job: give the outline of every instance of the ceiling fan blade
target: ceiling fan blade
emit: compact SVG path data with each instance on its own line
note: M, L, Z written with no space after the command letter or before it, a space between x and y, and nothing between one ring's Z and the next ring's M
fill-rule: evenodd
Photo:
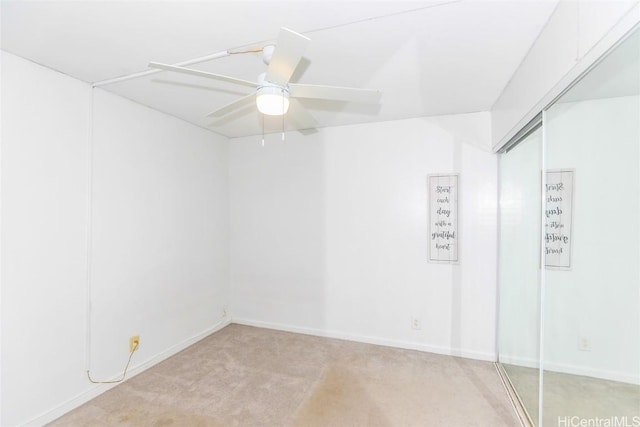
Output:
M310 114L300 102L294 99L290 99L290 107L286 117L291 120L297 130L311 129L315 128L318 124L317 120Z
M198 70L154 62L150 62L148 67L158 69L192 75L202 77L238 84L254 88L258 87L258 83L223 75L216 74Z
M281 28L272 57L267 70L266 79L271 82L283 86L288 83L304 52L310 40L310 39L304 36L286 28Z
M300 84L289 84L289 94L291 98L309 98L331 100L345 101L365 103L375 103L379 101L382 92L376 90L342 87L318 85Z
M255 97L253 93L238 99L222 107L221 107L214 111L207 114L206 117L212 117L221 116L226 114L232 111L249 103L254 101Z

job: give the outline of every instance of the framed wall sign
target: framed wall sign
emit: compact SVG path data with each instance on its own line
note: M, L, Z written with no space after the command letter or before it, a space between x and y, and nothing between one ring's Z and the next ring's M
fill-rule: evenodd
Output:
M459 263L458 251L459 247L458 222L458 174L437 175L428 175L427 181L429 205L428 232L429 248L428 261L436 263Z
M551 170L546 172L546 180L545 197L546 201L545 214L545 266L550 269L571 269L572 228L573 206L574 169L563 169L561 170Z

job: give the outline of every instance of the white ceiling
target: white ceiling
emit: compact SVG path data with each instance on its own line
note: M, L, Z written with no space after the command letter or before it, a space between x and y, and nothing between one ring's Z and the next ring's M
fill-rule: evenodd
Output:
M280 27L284 26L309 36L311 42L292 82L380 89L382 97L379 105L350 104L339 102L304 100L300 101L323 127L424 116L489 110L503 89L552 13L558 1L476 1L440 0L436 1L219 1L197 2L173 1L108 2L96 1L1 1L2 49L82 80L93 83L145 70L149 61L175 63L223 51L261 47L276 38ZM198 77L163 72L153 75L108 85L103 88L145 105L230 137L261 134L261 121L254 107L250 106L215 122L205 117L207 113L250 92L243 87ZM192 67L254 81L265 68L259 53L228 56ZM267 132L280 130L281 119L267 119L265 125Z

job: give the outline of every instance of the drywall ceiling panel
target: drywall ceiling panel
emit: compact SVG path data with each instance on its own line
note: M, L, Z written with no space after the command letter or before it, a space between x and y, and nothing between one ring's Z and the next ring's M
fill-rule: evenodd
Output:
M421 5L413 2L363 2L299 1L2 1L2 49L42 64L88 82L94 82L146 69L149 57L161 62L177 62L275 38L280 26L294 26L299 32L343 25L353 21L411 9ZM443 3L430 1L425 3L432 4Z
M230 49L241 50L261 47L275 39L281 25L302 33L312 39L292 82L380 89L382 97L379 105L312 100L303 100L299 103L316 118L320 127L427 116L489 110L553 12L557 1L442 1L391 2L387 1L259 2L2 2L2 45L4 49L85 81L95 82L146 69L149 61L175 63ZM250 92L248 88L192 76L162 72L149 76L105 86L106 90L230 137L260 134L295 128L288 118L261 118L251 104L214 122L206 114ZM265 69L260 53L227 56L192 67L254 81Z

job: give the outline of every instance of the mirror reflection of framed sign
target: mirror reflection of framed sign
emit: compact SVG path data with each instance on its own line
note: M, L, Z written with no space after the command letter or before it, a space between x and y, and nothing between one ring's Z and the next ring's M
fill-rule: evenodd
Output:
M459 262L458 251L458 174L436 175L428 175L427 183L429 202L428 236L429 246L428 261L436 263L455 263Z
M546 172L546 183L545 196L546 200L545 213L545 268L567 270L571 269L572 228L573 208L574 169L563 169L561 170L551 170Z

